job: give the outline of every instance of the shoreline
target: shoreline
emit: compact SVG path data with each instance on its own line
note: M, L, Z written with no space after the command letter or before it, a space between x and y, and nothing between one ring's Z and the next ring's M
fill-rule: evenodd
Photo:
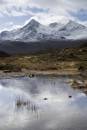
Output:
M25 70L27 71L19 72L6 72L6 73L2 71L0 71L0 78L9 78L14 77L12 78L19 77L24 77L29 76L27 77L32 77L32 75L35 76L41 76L39 75L43 76L47 75L48 76L78 76L82 74L78 71L68 71L60 70L62 71L54 70L56 71L52 70L43 71L37 70Z
M87 76L86 77L81 74L81 72L77 71L51 71L53 70L47 71L40 71L32 70L28 70L25 72L16 72L4 73L0 71L0 77L1 81L3 79L10 79L14 78L12 79L21 78L27 77L32 78L40 76L47 76L55 78L53 77L57 77L61 78L59 77L64 78L62 77L66 78L65 77L69 79L70 80L66 83L70 84L70 86L74 89L78 89L82 91L87 94ZM87 74L87 72L85 73ZM79 83L80 81L80 85Z

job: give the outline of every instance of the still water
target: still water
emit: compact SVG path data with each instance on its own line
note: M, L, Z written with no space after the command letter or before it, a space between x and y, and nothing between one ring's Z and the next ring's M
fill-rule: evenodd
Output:
M67 82L68 78L66 77L55 77L39 76L37 77L32 78L26 77L15 78L5 79L0 79L0 130L87 130L87 96L79 90L75 90L71 88L71 87Z

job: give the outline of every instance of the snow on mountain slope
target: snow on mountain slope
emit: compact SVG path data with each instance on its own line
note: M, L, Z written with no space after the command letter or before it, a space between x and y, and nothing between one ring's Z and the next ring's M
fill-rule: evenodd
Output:
M28 24L21 28L16 30L10 31L5 31L0 34L0 39L3 40L12 40L27 41L33 41L48 40L52 40L67 39L78 39L87 38L87 27L84 26L80 24L70 20L69 22L65 24L58 23L54 22L56 23L51 23L50 25L46 26L41 24L37 21L33 19L28 23Z
M61 31L61 35L63 33L65 35L66 39L80 39L87 38L87 27L85 26L70 20L67 24L62 27L59 31Z
M65 26L61 28L61 30L65 30L66 31L67 29L68 32L73 31L85 29L86 27L82 25L71 20L65 25Z
M72 34L67 37L66 35L67 40L68 39L87 39L87 29L83 29L85 30L81 30L70 33Z

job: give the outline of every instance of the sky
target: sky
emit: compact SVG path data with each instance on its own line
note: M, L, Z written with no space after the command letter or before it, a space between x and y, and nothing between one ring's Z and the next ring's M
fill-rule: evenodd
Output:
M10 30L22 27L24 25L30 21L31 19L35 19L42 23L42 24L46 25L53 22L65 22L70 19L83 24L86 25L87 25L87 0L0 0L0 31L5 30Z

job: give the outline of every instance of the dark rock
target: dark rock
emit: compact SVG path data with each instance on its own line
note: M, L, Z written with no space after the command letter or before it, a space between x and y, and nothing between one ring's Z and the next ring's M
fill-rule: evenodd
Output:
M69 96L69 98L72 98L72 96Z
M44 100L48 100L48 98L44 98Z

